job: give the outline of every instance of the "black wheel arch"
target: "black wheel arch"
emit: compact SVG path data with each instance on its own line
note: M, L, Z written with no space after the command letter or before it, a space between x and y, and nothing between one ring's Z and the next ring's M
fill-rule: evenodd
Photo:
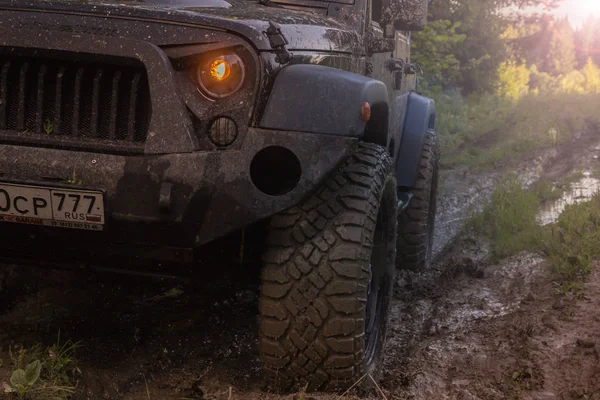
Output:
M415 92L411 92L408 97L402 133L398 151L394 158L395 164L398 187L405 190L409 190L414 187L418 174L419 164L422 154L424 142L427 135L435 134L437 113L435 103L433 99L423 96Z

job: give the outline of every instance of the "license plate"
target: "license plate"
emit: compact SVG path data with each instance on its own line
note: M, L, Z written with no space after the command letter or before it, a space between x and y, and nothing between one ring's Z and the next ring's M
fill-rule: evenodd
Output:
M105 221L103 196L102 192L83 190L69 190L47 187L0 183L0 221L68 228L102 231Z

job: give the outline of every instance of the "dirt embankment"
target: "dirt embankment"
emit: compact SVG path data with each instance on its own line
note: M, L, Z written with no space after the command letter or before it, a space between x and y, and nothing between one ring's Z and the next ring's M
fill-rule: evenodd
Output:
M600 399L600 339L600 265L581 288L566 296L553 281L541 257L527 253L490 265L483 239L458 234L468 212L480 206L493 187L495 173L475 173L468 171L446 171L441 189L436 252L438 261L426 273L403 273L399 278L381 386L384 394L374 393L368 398L411 399ZM52 343L59 335L83 343L77 354L81 371L76 399L221 399L276 400L291 399L295 396L263 393L256 345L258 285L251 272L226 276L216 281L179 284L97 274L60 272L37 269L21 274L21 280L10 282L0 307L0 358L5 361L0 370L0 382L6 381L9 365L8 346ZM570 146L528 161L525 170L530 176L545 175L555 179L580 167L595 168L598 138L586 136ZM304 400L332 400L340 397L331 394L307 394Z

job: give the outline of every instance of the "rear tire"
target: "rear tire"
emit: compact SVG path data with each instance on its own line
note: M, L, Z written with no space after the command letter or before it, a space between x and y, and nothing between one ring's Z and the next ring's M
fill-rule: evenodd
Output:
M262 276L261 296L259 305L260 317L259 350L269 389L290 390L295 384L313 390L342 390L351 386L367 373L375 379L382 360L394 283L397 209L396 183L390 158L383 147L362 142L343 167L303 204L273 217L269 232ZM362 389L368 389L373 382L368 376L362 380Z
M429 267L432 256L437 197L439 159L440 155L437 137L434 131L429 130L426 135L422 151L416 183L412 192L413 196L407 209L398 216L398 228L397 257L396 264L398 269L407 269L413 271L423 270Z

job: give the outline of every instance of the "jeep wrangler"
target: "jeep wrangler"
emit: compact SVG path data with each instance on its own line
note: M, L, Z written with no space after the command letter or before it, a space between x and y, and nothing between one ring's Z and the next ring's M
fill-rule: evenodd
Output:
M269 221L261 275L259 310L259 352L270 387L290 390L295 384L312 390L348 388L362 378L364 388L376 380L381 366L396 269L423 269L430 262L436 205L438 155L434 101L418 94L416 69L410 58L410 32L424 28L428 0L49 0L0 0L0 238L2 260L51 264L102 262L126 250L157 261L166 258L190 262L195 250L260 221ZM110 263L126 270L127 264Z

